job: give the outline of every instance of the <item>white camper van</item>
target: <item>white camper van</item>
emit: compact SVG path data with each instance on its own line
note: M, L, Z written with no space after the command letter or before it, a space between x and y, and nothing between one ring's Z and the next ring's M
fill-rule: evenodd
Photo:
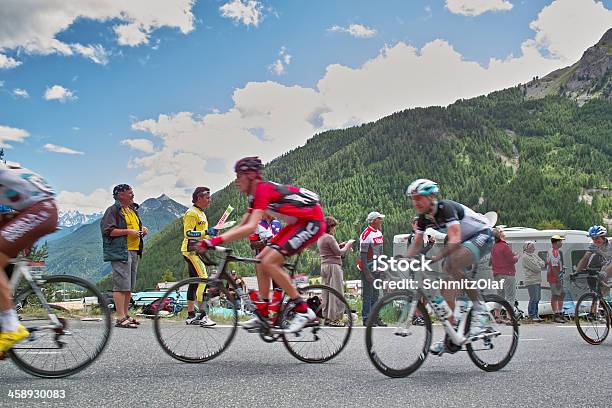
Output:
M564 281L564 286L566 294L566 305L568 301L576 301L583 292L569 282L569 273L574 272L577 264L584 254L591 242L586 231L572 230L539 230L531 228L517 227L505 227L506 240L511 247L513 251L523 257L522 246L527 241L534 241L536 248L536 253L545 261L547 252L551 249L550 238L554 235L559 235L565 238L561 251L566 267ZM523 284L524 272L521 257L516 264L517 299L522 310L526 312L529 299L527 291ZM540 315L552 314L552 309L550 303L550 291L546 276L546 270L542 270L542 294L539 306ZM405 257L407 253L408 234L395 235L393 242L393 255ZM477 279L492 277L492 271L489 263L490 255L486 255L478 265ZM426 234L436 236L436 245L427 256L434 256L443 244L445 234L432 230L427 230ZM433 268L440 276L442 273L437 265Z

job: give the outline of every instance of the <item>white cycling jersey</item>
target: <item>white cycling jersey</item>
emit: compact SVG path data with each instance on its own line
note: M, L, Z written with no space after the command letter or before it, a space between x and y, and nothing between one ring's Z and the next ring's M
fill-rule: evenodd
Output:
M56 196L53 190L41 176L27 169L13 166L0 165L0 204L17 211L20 211L41 201Z

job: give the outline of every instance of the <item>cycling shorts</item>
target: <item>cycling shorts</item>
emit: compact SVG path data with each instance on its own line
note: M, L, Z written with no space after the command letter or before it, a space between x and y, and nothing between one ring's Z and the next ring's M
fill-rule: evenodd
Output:
M323 235L326 229L323 214L319 206L317 206L317 211L313 219L300 220L295 223L287 225L281 229L277 235L268 243L268 246L278 251L285 256L291 256L299 253L311 245L317 242L318 238Z
M30 248L42 237L53 232L57 229L58 221L58 211L56 203L54 199L46 199L22 210L13 218L0 227L0 252L12 258L16 257L21 250Z
M482 230L476 233L467 239L461 245L471 251L474 259L473 263L477 265L481 258L486 255L491 251L494 241L492 231L489 227L488 229Z

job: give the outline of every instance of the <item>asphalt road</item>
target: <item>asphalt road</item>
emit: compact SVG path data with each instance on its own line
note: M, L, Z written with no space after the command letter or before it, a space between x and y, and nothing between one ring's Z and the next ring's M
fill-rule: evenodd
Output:
M464 352L441 357L429 356L419 371L406 378L390 379L376 371L365 354L364 328L355 328L349 344L340 356L325 364L307 364L294 359L284 348L282 343L266 344L256 335L240 330L229 349L215 360L201 364L187 364L176 361L165 354L155 340L150 322L145 322L138 330L114 330L109 346L99 360L86 370L72 377L55 380L34 378L21 371L8 359L0 363L0 406L46 406L103 407L180 406L217 407L234 406L257 407L368 406L495 407L569 406L612 407L612 337L600 346L590 346L580 338L574 325L523 325L520 329L521 340L514 358L506 368L499 372L489 373L479 370ZM65 400L37 400L17 401L8 397L8 391L15 390L65 390ZM441 328L437 326L434 339L440 338Z

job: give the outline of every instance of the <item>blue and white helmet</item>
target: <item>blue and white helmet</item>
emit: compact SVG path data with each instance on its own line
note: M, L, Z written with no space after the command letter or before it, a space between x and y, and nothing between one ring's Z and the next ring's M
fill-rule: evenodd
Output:
M433 181L426 179L419 179L410 184L406 191L406 195L410 197L416 195L428 196L432 194L436 194L440 191L437 183Z
M605 237L607 234L607 230L604 226L596 225L591 227L588 230L588 236L592 238L595 237Z

